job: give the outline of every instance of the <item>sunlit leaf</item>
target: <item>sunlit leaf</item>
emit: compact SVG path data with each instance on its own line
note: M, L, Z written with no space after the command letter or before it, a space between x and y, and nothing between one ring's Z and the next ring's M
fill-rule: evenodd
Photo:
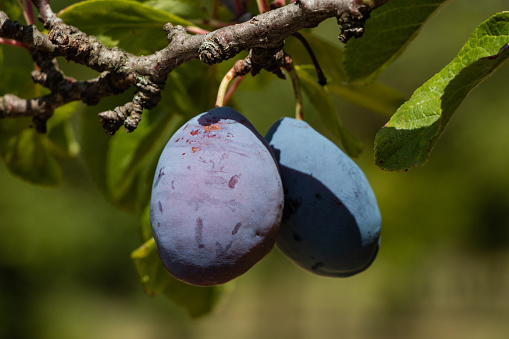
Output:
M192 317L198 317L209 313L217 304L224 290L229 288L224 286L204 287L193 286L179 281L171 276L160 261L154 239L151 238L140 247L131 253L131 258L133 261L141 282L145 291L148 295L153 296L163 293L167 297L178 305L185 309Z
M195 19L199 18L204 19L210 19L210 12L212 8L213 0L167 0L163 1L157 0L141 0L138 2L141 2L148 6L173 14L185 19Z
M394 0L376 9L370 13L370 18L366 21L364 33L361 38L353 38L349 40L345 47L344 65L349 82L361 80L370 81L376 78L406 47L415 37L427 20L447 1L443 0Z
M410 100L405 103L393 116L387 124L377 134L375 141L375 160L377 165L384 169L394 171L422 165L426 163L431 150L441 135L454 112L468 93L486 78L509 58L509 12L503 12L492 17L480 25L471 36L455 58L442 70L414 92Z
M154 296L163 292L168 286L170 279L174 279L163 266L159 258L154 239L152 237L137 249L132 252L131 256L145 292L150 296Z

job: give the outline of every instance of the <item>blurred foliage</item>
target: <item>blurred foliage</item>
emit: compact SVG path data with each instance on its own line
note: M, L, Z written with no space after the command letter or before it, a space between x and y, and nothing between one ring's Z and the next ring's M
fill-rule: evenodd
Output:
M393 0L372 13L365 26L365 32L362 39L350 39L345 46L345 58L344 62L349 82L369 82L378 77L383 70L401 54L411 41L415 38L422 27L447 0Z
M150 237L145 226L140 230L140 219L147 201L147 181L158 150L176 126L213 105L218 82L236 60L230 60L214 67L203 67L198 61L172 74L161 104L154 110L146 113L140 130L130 135L119 133L112 138L104 134L96 114L128 100L131 92L117 98L108 98L95 107L82 107L66 121L73 127L70 132L66 128L44 137L55 139L55 147L48 148L63 173L61 186L50 189L29 185L13 177L3 165L0 170L0 338L212 338L308 338L344 336L350 338L464 338L503 339L509 335L509 217L507 210L509 203L509 151L506 140L508 67L502 67L466 98L442 135L427 166L404 173L384 172L373 166L373 143L375 134L387 121L387 116L375 113L332 92L331 103L346 129L366 146L356 162L363 168L375 191L384 220L381 249L377 259L368 271L347 279L333 279L314 276L292 265L275 250L246 274L224 287L228 291L210 316L193 321L177 304L187 304L189 294L183 291L173 303L162 297L147 298L129 255ZM427 23L396 61L381 75L380 84L408 96L451 61L477 26L489 17L508 8L505 0L482 1L452 1ZM293 116L294 104L291 84L264 72L255 77L247 76L234 95L232 104L250 120L262 134L281 116ZM0 93L15 92L28 97L33 93L27 84L33 64L24 50L3 46ZM339 143L339 136L329 130L319 115L319 108L307 98L304 103L305 117L311 125ZM338 47L336 20L329 20L307 33ZM91 72L61 61L61 66L67 73L80 79L92 76ZM81 151L78 155L71 136L63 143L65 133L74 133ZM52 5L56 11L69 5L69 1L53 0ZM208 297L211 305L217 303L213 292ZM289 48L300 48L288 38ZM190 1L191 5L212 2ZM204 304L194 306L198 313ZM160 42L166 41L161 29ZM67 148L69 156L61 156ZM304 60L299 65L310 64Z

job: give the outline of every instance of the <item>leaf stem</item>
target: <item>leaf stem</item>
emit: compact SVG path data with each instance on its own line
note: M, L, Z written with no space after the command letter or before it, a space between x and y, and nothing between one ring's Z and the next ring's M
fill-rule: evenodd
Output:
M220 107L224 106L240 83L241 79L235 82L227 93L228 86L233 79L237 77L242 77L252 71L251 62L245 59L237 61L231 69L226 73L221 82L219 87L215 106Z
M296 32L292 34L294 36L302 43L309 55L315 68L318 78L318 82L321 86L325 86L327 84L327 80L321 68L314 52L309 44L305 38L298 32Z

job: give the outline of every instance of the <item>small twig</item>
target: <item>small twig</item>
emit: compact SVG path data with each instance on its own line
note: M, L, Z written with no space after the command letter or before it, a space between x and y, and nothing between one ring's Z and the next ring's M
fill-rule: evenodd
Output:
M32 25L35 24L33 8L32 9L32 4L31 0L25 0L26 7L27 8L23 10L24 15L28 25Z
M201 21L201 24L204 25L211 26L217 28L222 28L230 26L234 24L235 23L229 22L224 22L217 20L216 20L205 19Z
M23 48L27 48L27 46L21 42L15 40L9 39L0 38L0 44L3 44L15 47Z
M211 32L199 27L193 26L187 26L186 29L188 32L196 34L206 34Z
M92 82L97 89L93 92L97 101L104 97L134 86L137 90L132 101L118 108L115 114L106 111L102 116L108 134L112 134L122 123L130 132L134 129L143 110L155 107L159 101L169 73L178 67L194 59L198 59L209 65L215 64L234 57L239 53L246 50L250 51L245 63L250 65L250 71L253 75L264 69L284 78L284 73L280 70L284 63L283 45L286 38L304 28L316 27L321 22L332 17L340 18L342 23L348 23L351 17L359 21L351 29L356 29L360 22L359 17L391 0L372 0L368 1L350 0L300 0L270 11L267 0L258 0L262 14L256 16L243 23L227 26L205 34L189 34L184 27L165 25L169 43L166 48L146 56L137 56L117 48L107 48L94 37L87 35L76 28L65 24L53 11L48 0L31 0L38 11L38 17L48 31L48 35L39 32L35 25L24 25L10 20L5 13L0 11L0 37L6 42L13 40L27 47L31 54L35 51L42 52L48 60L58 57L83 65L104 75L105 79L114 80L112 83L101 81ZM88 96L84 96L83 91L76 92L76 84L64 76L60 76L56 68L44 70L39 74L34 74L34 79L52 89L51 95L43 98L44 105L38 105L39 111L34 111L32 106L26 106L32 116L46 118L52 110L68 100L81 100L85 102L95 102ZM5 95L1 100L8 105L9 97ZM0 117L12 116L0 110Z

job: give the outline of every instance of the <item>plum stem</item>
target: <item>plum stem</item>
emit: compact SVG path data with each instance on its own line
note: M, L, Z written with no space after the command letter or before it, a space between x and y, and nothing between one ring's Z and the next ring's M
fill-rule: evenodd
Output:
M251 63L244 59L242 60L238 60L234 65L225 75L222 80L218 89L218 93L216 98L216 102L215 106L220 107L224 106L228 101L239 84L241 80L235 82L227 93L228 87L230 83L234 78L238 77L242 77L251 71Z
M246 76L239 76L235 78L232 85L231 85L226 93L224 101L224 105L226 105L235 91L239 86L245 77Z
M235 76L234 71L234 67L232 67L225 75L222 80L218 89L218 91L216 99L215 107L221 107L225 105L225 98L226 92L231 81Z
M300 80L298 75L295 69L292 58L289 54L285 53L285 64L284 68L287 72L290 77L294 93L295 101L295 118L298 120L303 120L303 101L302 90Z

